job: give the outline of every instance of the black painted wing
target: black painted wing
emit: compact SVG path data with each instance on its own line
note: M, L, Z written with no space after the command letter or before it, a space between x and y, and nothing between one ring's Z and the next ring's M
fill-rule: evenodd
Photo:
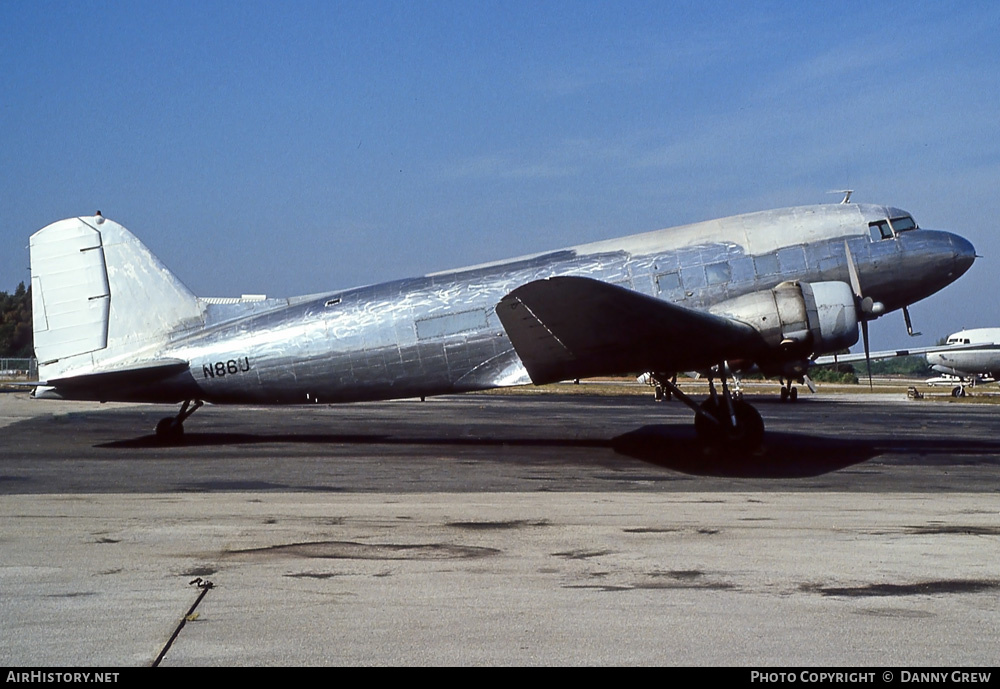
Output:
M515 349L535 385L569 379L647 372L671 372L706 369L724 360L744 357L760 345L758 332L748 324L683 307L618 286L583 277L555 277L525 284L506 295L496 307L496 311Z

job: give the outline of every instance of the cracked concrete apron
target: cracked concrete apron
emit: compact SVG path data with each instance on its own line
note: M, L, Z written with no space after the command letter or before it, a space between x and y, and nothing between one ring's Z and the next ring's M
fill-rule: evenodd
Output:
M614 494L604 493L324 494L235 492L220 494L5 496L0 506L4 529L0 570L0 664L149 665L193 600L192 577L209 577L215 586L167 652L161 665L610 664L924 665L997 663L1000 637L1000 598L996 495L956 493L932 502L926 494L821 492Z

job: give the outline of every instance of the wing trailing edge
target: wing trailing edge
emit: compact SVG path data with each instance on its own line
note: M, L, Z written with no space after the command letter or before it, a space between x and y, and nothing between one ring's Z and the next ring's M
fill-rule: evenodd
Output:
M583 277L555 277L527 283L507 294L496 307L497 314L533 382L538 385L569 379L653 371L673 372L708 368L726 359L745 357L759 346L760 336L753 327L743 322L690 309L618 286Z

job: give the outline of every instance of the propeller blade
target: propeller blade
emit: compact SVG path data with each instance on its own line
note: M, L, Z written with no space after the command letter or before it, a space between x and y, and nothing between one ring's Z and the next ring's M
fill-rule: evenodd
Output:
M815 383L810 379L808 375L803 375L803 379L808 388L811 392L815 394L817 390Z
M914 332L912 326L908 309L905 305L902 309L908 334L912 337L916 337L923 334L919 332Z
M847 258L848 269L851 287L857 300L860 302L863 298L858 274L856 265L846 240L845 239L844 245Z

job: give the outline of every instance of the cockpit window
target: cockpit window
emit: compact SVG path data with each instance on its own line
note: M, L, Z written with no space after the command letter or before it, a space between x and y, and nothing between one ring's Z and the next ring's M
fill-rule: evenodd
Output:
M917 229L919 228L911 216L903 216L896 218L891 218L890 222L896 233Z
M875 222L869 223L870 234L873 241L879 241L885 239L889 239L893 237L892 229L891 229L887 220L882 220Z
M892 238L902 232L919 229L912 217L908 215L869 223L869 230L872 241L879 241Z

